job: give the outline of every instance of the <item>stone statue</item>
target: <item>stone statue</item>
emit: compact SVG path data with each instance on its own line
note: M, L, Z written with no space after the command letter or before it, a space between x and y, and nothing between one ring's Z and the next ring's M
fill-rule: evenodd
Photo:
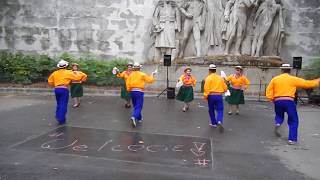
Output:
M275 0L264 0L266 1L262 2L257 11L253 22L254 32L254 38L253 38L251 54L252 56L259 57L261 54L262 48L264 43L264 39L270 28L274 20L274 18L277 13L281 13L282 15L282 9L281 5L276 3ZM281 32L284 32L283 28L282 30L281 28Z
M222 44L221 39L221 20L223 17L224 9L222 0L214 0L216 1L211 1L211 6L208 1L208 6L210 6L210 9L208 9L206 24L205 30L204 35L205 33L205 38L207 42L206 43L208 48L206 51L206 55L208 52L210 47L220 46Z
M158 48L162 53L163 54L172 54L172 49L176 48L176 31L180 32L181 30L181 23L180 12L177 6L175 1L171 0L160 0L154 12L153 17L153 30L155 33L156 38L155 39L155 48Z
M199 57L201 56L201 32L204 30L205 26L206 13L207 9L206 2L203 0L187 0L181 5L180 9L182 14L184 14L185 18L184 24L183 35L182 43L181 43L179 56L181 59L184 55L184 51L186 46L186 44L192 31L195 42L196 56Z
M258 0L229 0L226 5L225 12L224 10L224 15L225 21L226 23L222 29L222 35L223 41L224 39L226 43L225 48L225 54L229 54L230 48L233 42L235 41L235 51L236 55L241 55L240 50L241 44L243 40L245 32L247 19L248 8L249 8Z
M283 12L284 11L283 8L281 8L275 16L272 24L265 38L263 48L263 53L266 55L272 56L276 56L280 55L281 45L285 37L284 19ZM275 0L275 1L277 5L281 5L281 7L283 7L281 1L282 0Z

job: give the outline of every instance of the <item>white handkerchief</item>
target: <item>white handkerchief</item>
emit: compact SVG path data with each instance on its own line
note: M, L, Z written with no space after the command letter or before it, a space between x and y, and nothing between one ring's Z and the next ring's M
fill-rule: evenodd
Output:
M157 68L154 72L153 70L153 74L157 74L158 73L158 69Z
M226 96L230 96L231 94L229 90L228 90L223 94Z
M180 88L183 84L183 82L182 81L178 81L176 84L176 88Z
M227 77L224 71L221 71L221 77L226 78L227 78Z

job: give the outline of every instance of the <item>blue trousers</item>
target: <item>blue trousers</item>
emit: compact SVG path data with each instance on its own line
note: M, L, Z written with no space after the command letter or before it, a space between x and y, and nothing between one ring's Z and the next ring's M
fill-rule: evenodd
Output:
M292 141L297 141L298 131L298 123L299 125L298 115L295 102L290 100L278 100L274 102L275 108L275 115L276 113L275 119L275 123L276 125L280 125L283 123L284 119L284 114L287 113L288 115L288 120L289 134L288 139Z
M136 91L131 91L131 97L133 105L133 109L132 116L133 117L137 120L142 120L142 117L141 112L143 107L144 101L144 92Z
M211 124L214 125L215 125L219 123L223 124L223 119L224 113L223 115L224 109L224 107L222 95L209 95L208 98L209 116L210 114ZM217 118L215 115L215 111L217 111Z
M56 108L56 118L59 123L60 124L64 124L66 121L66 117L68 105L69 95L69 90L66 88L56 88L54 89L55 93L57 105Z

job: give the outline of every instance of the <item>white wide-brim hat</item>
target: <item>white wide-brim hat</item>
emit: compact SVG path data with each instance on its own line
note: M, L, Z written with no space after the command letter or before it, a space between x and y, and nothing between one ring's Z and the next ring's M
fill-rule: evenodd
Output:
M57 63L57 67L59 68L63 68L67 67L69 63L66 61L62 59Z
M136 62L133 64L134 69L135 68L141 68L142 66L140 63Z
M212 64L209 65L209 71L210 69L213 70L217 68L216 65Z
M289 64L282 64L280 67L280 69L292 69L292 66Z
M135 64L132 62L128 62L126 66L133 66Z

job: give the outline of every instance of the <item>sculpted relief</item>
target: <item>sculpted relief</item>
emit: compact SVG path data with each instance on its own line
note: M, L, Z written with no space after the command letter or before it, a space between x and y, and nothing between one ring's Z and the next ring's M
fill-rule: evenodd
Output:
M159 0L156 5L153 15L153 24L151 32L154 38L154 45L155 53L159 56L154 56L156 60L161 60L164 54L171 54L173 58L194 57L200 57L214 55L249 55L257 57L262 56L277 56L281 53L279 50L284 39L284 24L283 5L281 0Z

